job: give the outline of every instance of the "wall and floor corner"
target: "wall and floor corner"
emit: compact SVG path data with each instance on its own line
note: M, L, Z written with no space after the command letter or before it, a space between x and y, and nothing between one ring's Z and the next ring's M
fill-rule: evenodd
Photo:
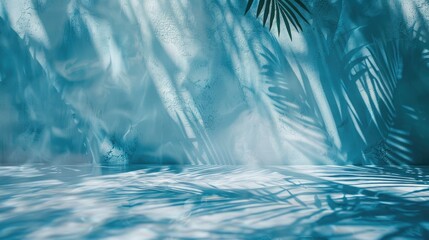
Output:
M426 0L0 0L0 204L0 239L30 239L159 238L274 239L283 237L383 239L396 238L429 238L429 170L424 166L429 164L429 4Z

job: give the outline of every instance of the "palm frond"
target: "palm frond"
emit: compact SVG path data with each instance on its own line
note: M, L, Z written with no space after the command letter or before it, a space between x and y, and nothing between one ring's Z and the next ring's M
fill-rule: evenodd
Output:
M291 30L293 26L297 32L302 31L302 22L308 23L307 17L305 15L310 12L306 5L300 0L257 0L257 8L256 17L262 16L264 26L268 24L270 31L272 28L275 22L279 36L281 31L281 24L283 23L287 30L289 36L292 40L292 34ZM245 14L247 14L255 2L254 0L249 0L245 10Z

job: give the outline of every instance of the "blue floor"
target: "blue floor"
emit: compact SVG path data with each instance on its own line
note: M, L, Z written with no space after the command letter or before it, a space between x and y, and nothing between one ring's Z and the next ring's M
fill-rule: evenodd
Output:
M429 238L429 169L424 168L362 167L317 166L271 167L259 168L224 166L179 166L175 167L157 166L111 167L77 166L29 166L0 167L0 239L96 239L100 238L121 239L163 239L167 238L204 239L283 239L307 237L321 239L358 239Z

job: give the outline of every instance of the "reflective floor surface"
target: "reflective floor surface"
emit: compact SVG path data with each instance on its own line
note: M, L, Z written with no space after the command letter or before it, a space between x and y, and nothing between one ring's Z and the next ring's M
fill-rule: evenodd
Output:
M292 238L341 239L429 239L429 168L413 168L338 166L278 166L259 168L232 166L144 166L122 167L78 166L51 166L29 165L23 166L0 167L0 239L178 239L288 239Z

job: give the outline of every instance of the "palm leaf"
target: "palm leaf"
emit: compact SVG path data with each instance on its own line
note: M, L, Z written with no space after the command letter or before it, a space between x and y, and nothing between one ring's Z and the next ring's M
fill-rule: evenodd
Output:
M301 0L258 0L256 15L258 18L263 12L263 24L264 26L268 24L270 31L275 21L277 29L279 36L281 31L281 23L283 22L287 30L289 37L292 39L291 27L289 26L292 25L298 32L302 31L302 27L301 20L308 24L308 21L305 15L306 13L310 13L309 9L306 6ZM251 8L255 1L253 0L248 0L248 2L245 10L245 14L247 14Z

